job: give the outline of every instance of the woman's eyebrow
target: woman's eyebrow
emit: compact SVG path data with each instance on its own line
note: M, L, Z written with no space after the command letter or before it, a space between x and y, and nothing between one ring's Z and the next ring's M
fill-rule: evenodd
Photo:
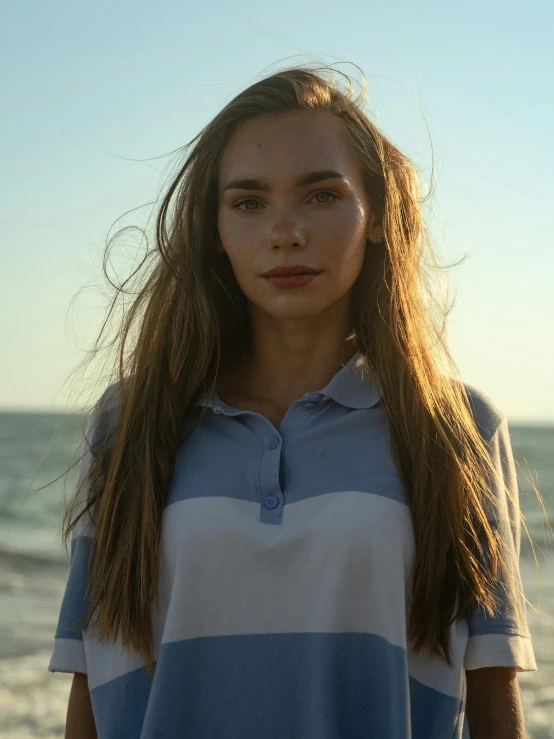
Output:
M298 177L294 185L299 188L319 181L330 179L340 179L347 183L346 176L334 170L324 170L307 173ZM265 181L249 178L247 179L235 179L228 183L223 189L224 192L230 189L240 189L266 191L270 189L269 184Z

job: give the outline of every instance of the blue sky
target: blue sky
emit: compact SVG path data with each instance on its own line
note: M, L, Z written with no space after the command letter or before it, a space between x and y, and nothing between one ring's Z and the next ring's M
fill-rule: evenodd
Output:
M347 0L341 4L307 1L211 3L167 2L13 3L2 8L2 177L0 183L1 292L3 361L0 366L0 410L60 410L77 400L61 385L94 338L102 314L101 259L106 236L124 225L145 224L152 213L150 202L159 199L177 159L167 155L190 140L230 98L263 74L298 61L332 63L359 81L358 65L366 76L370 111L392 141L414 159L427 181L431 171L431 146L423 115L430 129L438 184L426 218L441 253L452 263L467 255L463 264L449 270L449 286L458 297L449 319L450 345L464 380L486 391L514 422L554 422L553 360L554 276L554 237L550 220L554 193L554 107L552 92L554 3L548 2L375 2ZM70 305L72 299L86 283L90 286Z

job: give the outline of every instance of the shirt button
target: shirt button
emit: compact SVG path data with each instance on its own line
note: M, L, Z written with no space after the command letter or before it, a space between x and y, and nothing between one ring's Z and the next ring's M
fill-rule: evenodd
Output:
M308 401L304 403L304 407L308 409L312 409L316 407L317 406L317 402L313 401Z
M279 438L277 437L273 437L269 440L268 445L268 447L271 449L275 449L279 444Z
M265 507L271 509L275 508L278 504L278 498L275 496L267 496L265 499L264 503Z

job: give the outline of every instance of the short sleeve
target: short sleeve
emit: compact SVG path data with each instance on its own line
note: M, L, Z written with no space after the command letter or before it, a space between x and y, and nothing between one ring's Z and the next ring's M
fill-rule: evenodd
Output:
M85 615L91 603L85 598L87 570L89 554L94 541L94 529L88 511L77 522L72 530L69 572L54 639L54 648L48 668L49 672L74 672L87 673L83 636L84 621L74 624L80 617ZM92 457L93 437L97 424L96 425L98 404L93 410L88 421L82 446L77 485L81 485L91 465ZM85 504L90 489L86 481L80 490L76 515L80 513Z
M496 666L513 666L517 672L538 670L526 617L524 593L519 565L520 547L520 507L516 472L507 420L504 416L496 431L487 443L488 450L498 474L497 479L491 481L493 502L488 504L487 517L491 526L499 531L503 549L502 553L510 570L514 573L517 592L511 595L503 583L503 576L500 571L497 591L501 604L496 611L495 617L491 617L480 605L468 614L469 631L463 666L467 670ZM517 614L515 598L521 609L521 615Z

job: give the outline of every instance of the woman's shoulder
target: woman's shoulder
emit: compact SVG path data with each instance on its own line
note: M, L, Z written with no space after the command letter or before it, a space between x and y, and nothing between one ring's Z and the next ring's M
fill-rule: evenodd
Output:
M506 418L506 414L500 406L486 392L472 384L463 382L470 404L474 419L481 435L486 439L491 439L502 422Z
M120 401L120 392L121 384L119 380L107 387L102 393L92 409L89 418L86 435L91 437L89 443L95 444L117 425ZM124 378L124 384L128 378Z

